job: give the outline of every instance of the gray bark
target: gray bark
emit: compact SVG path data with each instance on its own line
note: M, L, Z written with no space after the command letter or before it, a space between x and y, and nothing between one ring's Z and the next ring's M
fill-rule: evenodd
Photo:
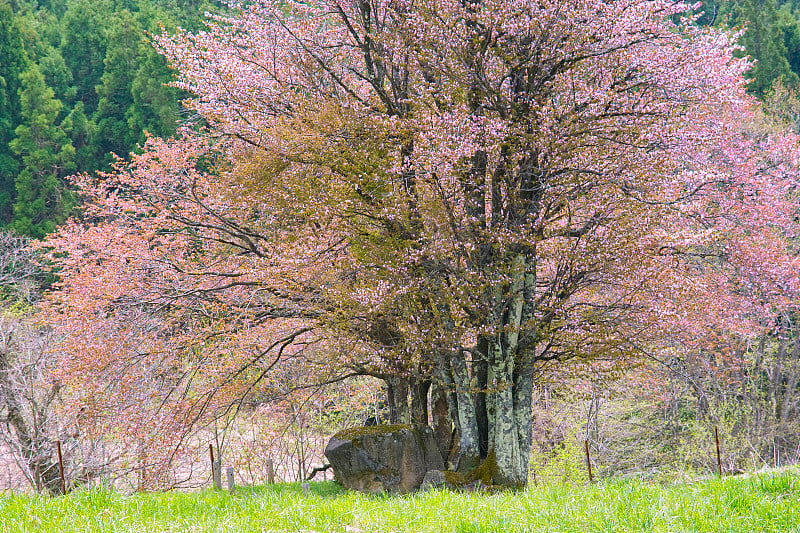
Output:
M448 387L442 375L447 372L443 371L432 381L430 397L432 417L432 426L435 442L443 459L447 464L451 454L453 431L452 417L449 402L449 396Z
M488 384L490 392L487 399L487 408L490 449L495 453L496 469L493 478L494 483L510 486L523 486L527 483L529 457L531 445L531 421L532 372L524 364L525 358L520 349L520 334L525 307L526 263L524 254L517 254L513 259L511 269L511 281L501 320L502 330L489 340Z
M460 351L452 355L452 371L458 407L457 412L458 422L460 429L460 456L458 462L458 470L463 472L474 469L480 462L479 436L477 419L474 400L470 393L474 389L468 371L464 351Z
M410 424L410 418L408 400L408 380L401 377L393 377L387 379L388 393L387 393L390 411L390 423L395 424Z

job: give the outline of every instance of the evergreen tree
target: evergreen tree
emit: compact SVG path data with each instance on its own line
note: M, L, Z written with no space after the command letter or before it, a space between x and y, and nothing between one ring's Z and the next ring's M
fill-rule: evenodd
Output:
M787 53L786 57L792 71L800 77L800 22L794 14L792 13L788 4L784 4L778 12L778 16L777 25L783 36L783 40Z
M144 142L144 131L163 137L169 137L175 134L179 121L181 110L180 101L188 96L185 92L167 85L172 79L172 72L169 68L164 58L151 48L147 46L139 68L132 82L131 89L133 104L126 115L128 128L131 133L137 135L134 141L140 143Z
M14 198L14 180L19 169L18 161L9 144L13 137L15 129L21 123L19 97L20 77L28 62L24 49L21 34L11 7L4 0L0 0L0 223L8 223L12 217L11 208Z
M16 199L13 206L14 217L10 227L20 233L34 237L41 237L55 229L56 225L64 220L72 204L72 200L62 181L63 176L74 170L75 149L61 125L56 122L63 105L54 96L52 89L47 86L39 69L35 64L22 74L19 95L22 124L16 128L16 138L9 143L12 151L22 159L22 167L16 178Z
M97 125L97 148L100 154L108 160L112 152L123 157L127 156L138 138L138 133L130 130L126 117L133 102L131 91L134 78L139 67L139 60L143 53L144 30L129 11L123 10L113 20L108 31L108 44L104 62L105 68L100 83L96 88L99 99L97 110L94 116L94 121Z
M62 122L61 126L64 132L69 138L75 150L75 157L74 161L76 170L82 172L100 168L100 163L97 159L96 148L93 142L95 135L95 127L94 123L90 121L84 112L84 107L83 102L77 102L72 110Z
M31 234L41 234L51 221L60 219L59 209L70 202L57 199L65 188L60 181L67 172L90 172L104 168L112 151L124 157L144 139L144 131L167 137L175 133L183 92L167 86L172 74L165 61L146 41L145 29L157 34L162 26L175 30L179 24L185 27L198 27L200 6L207 0L0 0L0 226L12 226ZM43 139L42 134L48 141L34 149L30 138ZM30 97L27 108L19 100L23 92ZM45 202L41 215L36 212L41 206L35 202ZM23 75L27 84L21 92Z
M696 23L702 26L718 26L720 23L728 18L730 14L730 9L729 2L722 0L702 0L700 7L695 11L701 14Z
M53 89L56 97L62 100L71 100L75 98L76 90L73 84L73 79L71 71L67 66L59 50L53 47L49 47L45 55L37 62L48 86Z
M94 0L71 0L68 4L67 10L62 20L62 39L60 51L67 66L71 71L75 86L75 99L84 103L86 113L91 114L96 110L98 97L95 87L99 84L104 71L104 61L107 46L106 27L112 11L105 2Z
M746 53L757 61L747 74L750 83L747 90L762 99L776 80L782 80L783 84L794 85L800 81L797 74L793 72L787 58L788 53L784 39L784 34L778 23L777 4L775 0L745 0L735 9L735 24L747 24L747 30L742 37L740 43L745 47Z

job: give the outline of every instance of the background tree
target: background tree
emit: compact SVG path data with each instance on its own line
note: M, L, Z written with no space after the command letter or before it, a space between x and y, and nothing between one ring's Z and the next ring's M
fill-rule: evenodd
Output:
M19 96L20 76L27 67L27 59L18 27L10 6L4 1L0 6L0 219L6 221L10 219L15 179L20 165L9 145L15 130L21 121Z
M0 403L2 415L2 425L0 429L0 438L11 450L18 465L33 488L38 491L61 493L61 480L54 447L57 437L52 431L58 424L55 408L61 385L50 377L50 373L54 370L56 359L51 352L52 348L48 333L26 322L8 311L4 311L0 324Z
M18 202L17 177L23 167L22 154L15 153L9 148L14 132L21 123L19 96L20 75L34 63L62 106L54 122L65 130L76 151L74 162L74 171L92 171L105 168L112 159L112 152L123 158L145 139L145 130L157 135L169 136L174 134L181 117L179 100L185 96L181 91L164 86L172 75L165 62L147 42L145 31L158 32L160 27L174 28L179 23L186 27L197 25L199 10L186 10L172 2L105 2L89 4L78 0L67 2L23 3L3 4L3 70L0 74L6 81L0 106L0 135L5 137L0 147L2 163L0 190L0 219L4 227L12 227L19 231L28 226L39 236L43 226L36 229L23 221L17 221L13 206ZM60 214L55 213L50 229L60 220Z
M132 105L131 87L139 67L139 59L142 55L144 32L130 12L122 11L116 16L108 27L108 47L106 52L105 65L101 82L96 88L99 100L94 119L97 125L96 133L101 140L97 149L108 158L113 154L128 154L135 145L134 140L138 138L138 133L128 127L126 116L129 109Z
M796 24L792 25L787 18L779 16L776 0L745 0L736 7L734 22L747 24L747 29L740 40L746 51L756 62L746 76L752 80L747 90L762 98L775 80L781 80L788 85L795 85L800 81L788 58L794 58L800 51L797 47ZM793 47L790 55L787 45Z
M163 57L156 53L152 47L145 45L139 66L131 83L132 104L128 109L125 116L131 142L143 144L146 138L145 132L166 138L175 135L179 124L185 115L179 102L188 96L185 92L168 86L172 78L172 73Z
M41 237L53 230L57 224L65 219L72 205L70 195L64 186L63 177L74 169L75 150L63 129L57 121L62 107L61 102L54 98L53 90L46 86L42 74L34 64L21 76L22 86L19 92L22 124L15 131L16 137L10 144L11 150L22 158L23 166L16 178L16 199L14 205L14 228L23 234Z
M54 407L59 395L60 384L51 377L57 358L52 351L49 332L28 322L28 313L39 296L41 274L34 261L34 254L27 240L4 232L0 237L0 288L3 306L0 315L0 424L0 439L11 449L15 459L32 487L38 491L60 492L61 483L53 445L56 424Z
M74 101L69 101L67 105L71 105L76 101L82 101L87 114L94 113L98 105L99 97L95 89L101 82L108 40L106 27L107 17L113 10L102 2L90 2L86 0L71 0L61 22L62 28L61 54L72 75L74 86Z
M119 457L103 448L104 438L88 438L78 420L64 411L65 390L57 375L59 357L55 330L43 321L39 313L42 294L52 281L52 272L41 264L41 254L37 252L28 238L5 232L0 234L0 440L30 486L37 491L61 493L62 487L56 451L56 441L61 441L68 489L77 485L90 483L107 475L107 467Z

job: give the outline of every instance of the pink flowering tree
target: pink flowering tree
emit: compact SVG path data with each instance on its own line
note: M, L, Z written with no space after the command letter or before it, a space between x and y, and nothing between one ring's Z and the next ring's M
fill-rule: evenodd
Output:
M594 362L599 372L620 372L643 355L686 345L710 326L746 333L776 309L794 305L798 268L789 244L794 236L796 138L753 133L757 105L744 91L745 59L734 59L735 37L680 17L692 6L667 0L581 1L329 0L294 2L262 0L237 9L232 16L210 16L206 32L160 36L156 43L178 72L176 84L196 95L186 104L208 124L207 131L172 141L150 140L143 155L100 180L83 178L79 184L89 200L86 214L51 241L66 272L57 303L77 348L65 371L110 358L130 370L130 346L112 348L107 339L136 344L155 380L168 376L169 404L188 423L271 380L315 376L324 381L361 373L386 378L396 419L408 420L409 383L413 421L428 422L428 387L439 446L454 468L467 472L488 461L493 483L518 487L526 482L531 444L531 401L533 382L548 369L572 359Z

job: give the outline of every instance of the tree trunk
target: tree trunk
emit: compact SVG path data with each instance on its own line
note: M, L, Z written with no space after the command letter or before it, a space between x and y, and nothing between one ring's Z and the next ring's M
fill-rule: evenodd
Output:
M429 417L428 406L428 393L431 385L431 381L427 379L411 378L409 391L411 395L411 423L418 425L427 426Z
M475 372L478 390L475 398L477 422L478 426L480 456L483 460L487 457L489 448L488 441L489 431L487 405L488 369L487 352L488 354L488 341L485 336L479 336L477 344L478 359L472 364Z
M525 362L517 364L514 375L514 413L521 454L520 460L525 463L519 465L520 472L524 472L524 478L527 482L532 441L533 413L532 409L533 391L533 366Z
M451 362L454 385L456 393L458 423L460 430L460 436L459 440L460 454L456 465L459 472L468 472L477 467L481 461L479 446L479 432L474 399L470 393L473 389L467 366L464 352L460 351L454 354Z
M390 411L390 424L410 424L408 400L408 379L400 377L387 378L387 399Z
M436 379L432 384L431 389L431 397L432 427L435 441L438 449L446 464L449 459L452 441L453 426L451 421L448 392L443 383Z
M532 379L527 376L519 376L520 383L514 383L514 358L496 352L497 358L490 363L490 375L494 375L496 381L492 384L495 391L492 395L495 408L490 419L491 433L489 443L496 464L492 476L493 483L512 487L523 487L527 481L530 444ZM493 349L501 348L498 344Z
M11 369L8 355L4 350L0 350L0 409L5 409L5 422L8 428L9 435L13 435L11 444L19 455L21 462L28 470L26 476L37 492L45 490L52 494L61 493L60 474L57 463L53 459L53 444L45 434L48 417L47 409L58 393L59 388L58 384L52 385L42 401L43 405L37 405L35 399L25 397L25 391L16 387L11 378ZM23 404L26 399L30 403L29 408L34 413L25 419Z
M492 478L494 483L506 486L521 487L527 483L531 438L532 413L531 409L532 387L532 372L525 363L525 359L519 351L519 345L525 300L524 296L526 280L526 260L522 253L513 257L508 295L501 296L505 301L501 322L502 328L498 334L488 339L488 385L491 392L487 399L487 408L489 432L489 447L496 462Z

